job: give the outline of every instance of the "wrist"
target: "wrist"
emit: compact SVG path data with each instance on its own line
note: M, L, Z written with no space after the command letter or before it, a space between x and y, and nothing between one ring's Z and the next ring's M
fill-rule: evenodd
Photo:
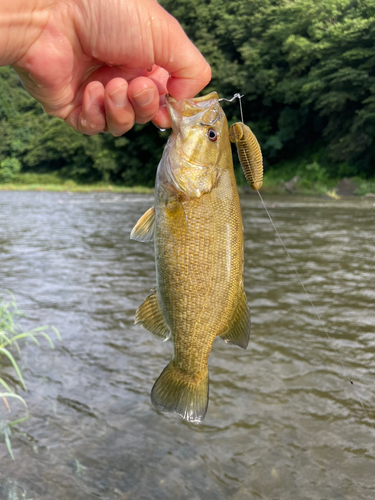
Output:
M30 46L39 36L48 20L49 14L48 8L53 2L46 0L0 0L0 66L9 65L14 64L27 50Z

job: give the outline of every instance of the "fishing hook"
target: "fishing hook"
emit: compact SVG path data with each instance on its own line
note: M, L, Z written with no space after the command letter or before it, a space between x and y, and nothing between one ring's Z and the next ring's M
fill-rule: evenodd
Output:
M244 95L239 94L241 93L237 93L230 99L224 98L220 98L219 101L233 102L235 99L239 99L239 104L240 108L241 118L242 123L244 123L243 116L242 104L241 100Z
M236 98L240 99L245 96L243 95L239 95L241 94L237 93L230 99L224 98L220 98L219 101L224 101L222 100L229 102L233 102Z

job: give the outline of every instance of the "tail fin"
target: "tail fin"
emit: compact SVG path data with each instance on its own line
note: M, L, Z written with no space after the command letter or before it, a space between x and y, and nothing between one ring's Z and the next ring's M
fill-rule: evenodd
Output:
M166 367L154 384L151 394L151 402L156 409L167 412L176 412L186 420L190 422L201 423L203 420L207 411L209 386L208 369L198 381L194 381L176 367L172 360Z

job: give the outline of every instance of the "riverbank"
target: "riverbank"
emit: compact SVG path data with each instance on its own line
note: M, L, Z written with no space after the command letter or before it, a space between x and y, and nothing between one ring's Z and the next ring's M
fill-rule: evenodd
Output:
M0 184L0 191L44 191L67 192L77 192L81 193L92 192L103 192L126 193L141 193L152 194L155 189L142 186L127 187L125 186L119 186L108 184L76 185L72 185L72 180L60 185L52 184L18 184L14 183L10 184Z
M54 174L42 174L26 173L24 174L19 174L13 182L9 183L0 183L0 191L36 191L79 192L83 193L88 192L103 192L126 193L144 193L149 194L154 192L154 189L146 186L121 186L108 183L79 184L72 180L66 180L61 178Z
M290 178L276 171L265 172L263 185L261 189L262 193L282 195L289 194L317 196L328 196L332 198L338 198L342 196L363 196L375 194L375 179L366 180L358 177L338 179L313 180L297 175ZM155 189L145 186L124 186L107 183L79 184L72 180L62 179L55 174L21 173L13 182L0 184L0 191L28 191L85 192L143 193L152 194ZM249 193L255 192L248 185L243 183L242 172L238 172L237 177L240 192Z
M288 175L281 170L272 170L265 173L262 189L263 193L280 195L287 194L313 196L327 196L334 199L344 196L375 196L375 178L371 179L365 179L358 177L347 177L332 179L326 177L322 179L317 178L318 176L311 177L299 174L292 176ZM241 186L244 191L251 191L251 187Z

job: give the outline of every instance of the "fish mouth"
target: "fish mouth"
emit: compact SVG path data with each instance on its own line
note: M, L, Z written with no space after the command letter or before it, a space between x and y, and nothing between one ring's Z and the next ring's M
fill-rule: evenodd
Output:
M206 107L204 104L207 101L213 100L218 102L219 98L217 92L211 92L203 96L188 99L184 99L182 102L177 100L169 94L166 94L165 99L166 97L166 103L174 107L176 106L181 107L181 103L187 104L191 107L196 107L200 109Z
M182 102L178 101L170 95L168 94L167 93L165 97L166 101L166 104L169 111L171 107L172 108L179 113L181 112L181 103Z
M206 109L208 110L218 104L218 95L216 92L212 92L204 96L187 99L182 100L184 101L178 101L167 93L166 98L166 106L171 118L173 131L178 131L179 123L182 117L190 117L202 112Z

